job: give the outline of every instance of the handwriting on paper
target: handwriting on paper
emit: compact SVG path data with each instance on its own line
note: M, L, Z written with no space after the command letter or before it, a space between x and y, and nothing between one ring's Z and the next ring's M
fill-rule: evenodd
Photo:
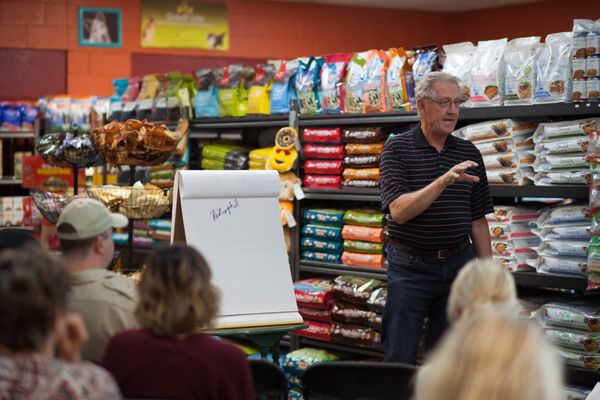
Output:
M220 208L210 210L210 215L212 216L213 220L214 221L216 221L220 218L227 215L231 216L232 212L232 210L239 207L239 202L237 198L228 201L228 204L224 207L218 207Z

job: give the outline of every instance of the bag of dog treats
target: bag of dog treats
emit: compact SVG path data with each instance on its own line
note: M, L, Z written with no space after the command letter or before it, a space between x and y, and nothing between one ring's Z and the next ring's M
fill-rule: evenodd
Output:
M342 139L341 132L341 128L305 128L302 132L302 137L305 143L341 143Z
M342 113L345 107L344 78L346 74L346 67L353 54L337 54L326 57L321 70L320 88L323 110L326 113Z
M351 168L364 168L379 167L379 161L380 155L353 155L344 157L344 161L343 163L344 167Z
M181 92L183 85L183 77L179 71L173 71L165 74L169 81L169 88L167 93L166 112L166 121L178 121L182 116L182 106L189 104L189 97L187 92ZM185 98L182 98L182 93L185 93Z
M507 38L487 41L479 41L473 58L469 81L469 85L471 92L471 96L469 100L469 105L473 107L488 106L499 106L503 105L504 88L504 75L503 56L507 43Z
M336 253L340 253L342 248L340 242L333 242L321 240L309 237L303 237L300 242L300 246L302 250L310 250L319 252Z
M443 67L443 71L459 78L465 99L469 99L471 92L469 85L469 77L472 62L476 48L471 41L442 46L446 54L446 58Z
M341 358L337 355L325 350L310 348L311 347L306 347L288 353L283 359L282 366L285 371L296 376L302 376L307 368L312 365L315 364L328 361L334 361Z
M385 305L387 297L387 287L382 287L373 291L370 298L367 301L367 305L369 308L381 313L383 312Z
M368 326L369 322L368 316L371 311L365 306L363 306L336 301L333 304L331 311L331 316L333 321L349 324L365 326Z
M303 236L307 236L330 241L342 241L342 230L340 227L323 225L313 224L307 224L302 227L301 232Z
M383 135L380 128L352 128L343 130L342 138L344 143L380 143L383 139Z
M561 32L547 35L545 41L540 50L536 65L536 82L534 103L549 103L568 102L570 99L570 94L572 90L571 63L571 55L573 43L572 32Z
M136 113L136 118L141 120L144 119L152 119L153 108L154 104L154 100L157 95L159 88L159 82L157 76L153 74L149 75L145 75L142 79L141 87L140 92L138 98L138 105Z
M373 209L353 209L351 210L347 210L343 216L343 221L345 224L372 227L378 228L383 226L384 215L381 211Z
M299 306L322 309L326 310L330 309L333 301L333 282L329 280L316 278L312 278L294 282L294 290L296 301Z
M158 121L165 121L167 116L167 101L169 92L172 84L167 75L159 74L156 76L158 80L158 89L155 98L154 103L153 110L151 114L151 120Z
M346 168L343 172L343 178L347 180L353 179L360 180L379 180L380 176L380 172L379 168L362 168L358 169L352 168Z
M339 175L342 171L342 160L306 160L304 164L304 172L307 174L320 174Z
M136 114L137 104L138 106L137 99L139 94L141 81L140 77L129 77L128 84L126 89L121 100L122 104L121 121L125 121L132 118L135 118Z
M383 143L360 144L356 143L348 143L344 146L346 154L351 155L380 155L383 147Z
M219 101L217 79L216 73L212 69L206 68L196 70L196 75L198 83L196 95L194 99L194 113L196 118L214 118L219 117Z
M299 112L303 115L318 114L322 112L322 108L320 96L318 88L320 83L320 72L323 62L321 58L310 57L307 61L299 61L299 65L297 70L295 84L298 101Z
M409 99L407 86L405 76L405 71L411 71L411 69L407 62L406 51L402 48L393 48L388 51L389 64L386 76L386 94L389 106L392 111L407 110L411 110L411 105Z
M379 280L360 277L349 275L342 275L335 278L333 287L332 289L334 298L343 301L347 301L354 304L364 305L370 297L373 291L378 288L382 287L386 284Z
M387 54L383 51L375 50L369 50L367 58L367 62L365 66L365 81L363 85L364 105L364 112L384 112L389 110L387 99L385 94L386 82L386 72L389 62Z
M365 241L367 242L382 243L384 238L383 233L383 228L374 228L362 226L345 224L342 230L342 237L347 240Z
M368 242L364 241L354 240L350 240L346 239L343 243L343 247L344 251L349 252L368 254L383 254L383 243Z
M255 67L255 75L254 80L248 94L247 109L247 114L256 115L268 115L270 112L270 93L272 86L275 73L275 67L271 64L257 64Z
M311 223L331 225L341 227L344 223L344 211L337 209L309 209L304 211L303 215L303 219Z
M295 84L295 76L299 61L295 60L288 61L282 60L280 66L273 79L273 83L270 98L270 110L271 114L286 114L290 112L290 102L292 99L296 99Z
M219 73L220 77L218 84L219 109L221 117L239 117L244 116L244 107L242 104L240 90L242 83L243 72L244 68L240 65L234 64L223 68Z
M305 175L303 182L303 186L306 188L317 189L339 189L341 184L341 180L340 176L332 175Z
M331 310L327 309L327 310L313 308L307 307L299 307L299 312L303 318L307 320L324 322L328 323L332 322Z
M352 113L362 113L364 109L364 102L365 98L364 93L364 84L367 78L366 73L366 66L368 58L367 52L363 52L354 54L347 67L345 86L345 112Z
M504 105L516 105L533 104L534 98L534 89L536 81L535 73L536 71L536 65L541 46L539 36L514 39L508 43L504 54L505 74L505 96Z
M379 269L384 268L385 260L384 256L381 254L373 254L359 253L347 251L343 251L341 258L341 261L344 265L357 267L370 268L374 268Z
M331 334L333 342L340 342L373 349L382 349L381 338L379 333L370 328L357 326L334 323L331 328Z
M305 320L304 323L308 325L308 327L303 329L293 331L292 333L298 336L313 338L320 340L329 342L331 341L330 324L328 323L317 322L309 320Z

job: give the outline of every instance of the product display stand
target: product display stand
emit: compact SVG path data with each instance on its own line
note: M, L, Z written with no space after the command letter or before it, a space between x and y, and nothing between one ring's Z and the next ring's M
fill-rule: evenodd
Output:
M134 245L133 241L134 223L133 219L129 218L128 221L128 261L127 265L128 269L133 270L133 257ZM135 183L136 173L136 167L133 165L129 165L129 183L132 188Z

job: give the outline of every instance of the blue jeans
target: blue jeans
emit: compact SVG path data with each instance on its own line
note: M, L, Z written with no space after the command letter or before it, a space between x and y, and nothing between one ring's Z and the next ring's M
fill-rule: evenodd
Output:
M447 301L451 285L459 271L467 262L475 258L474 246L467 246L456 255L443 261L432 257L411 255L388 244L387 249L388 271L388 290L382 323L382 337L385 353L384 361L416 364L417 349L425 317L429 317L429 331L426 343L427 350L431 349L442 335L448 325L447 316Z

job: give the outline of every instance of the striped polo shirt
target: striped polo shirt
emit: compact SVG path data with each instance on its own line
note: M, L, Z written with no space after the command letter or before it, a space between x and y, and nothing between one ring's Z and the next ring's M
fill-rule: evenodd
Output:
M472 221L483 217L494 210L492 203L483 162L480 152L471 142L449 135L443 149L439 152L427 142L420 126L412 130L389 138L384 146L380 161L382 210L388 215L387 226L389 237L408 246L428 250L435 250L456 248L468 238L472 228ZM481 180L476 184L468 182L457 182L446 188L427 210L403 224L396 224L389 215L389 205L401 195L421 189L447 172L451 167L470 159L477 163L479 167L468 170L467 173L478 176Z

